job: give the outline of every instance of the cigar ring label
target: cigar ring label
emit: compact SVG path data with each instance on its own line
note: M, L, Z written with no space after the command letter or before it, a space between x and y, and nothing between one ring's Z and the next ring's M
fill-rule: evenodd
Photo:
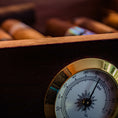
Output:
M67 30L65 34L65 36L71 36L84 35L89 35L96 34L92 32L83 28L82 28L75 26L76 27L72 27Z
M84 34L85 30L81 28L74 26L76 27L72 27L67 30L65 34L65 36L71 36L76 35L80 35Z
M22 29L21 30L25 28L29 28L30 27L23 23L18 23L14 25L13 25L9 32L12 36L18 29Z

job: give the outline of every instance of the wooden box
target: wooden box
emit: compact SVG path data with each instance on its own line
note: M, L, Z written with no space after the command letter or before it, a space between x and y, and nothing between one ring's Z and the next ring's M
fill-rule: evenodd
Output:
M118 33L113 33L109 34L103 34L88 36L75 36L65 37L47 38L36 40L37 39L28 40L8 41L0 42L0 68L1 66L0 73L1 77L0 82L0 116L3 118L5 117L10 118L10 117L15 118L21 118L25 117L32 118L45 118L44 113L44 97L48 86L52 79L58 71L68 64L78 59L89 57L95 57L103 59L109 61L118 67L118 58L117 54L118 46ZM49 17L56 16L62 18L68 19L77 16L87 16L92 18L99 19L102 17L101 8L103 4L106 0L70 0L66 1L58 0L57 1L51 0L45 1L47 0L43 0L39 2L35 0L41 8L35 8L38 10L37 15L37 21L36 27L42 32L44 32L44 28L46 19L51 18ZM5 6L4 0L1 0L1 4ZM12 2L8 1L8 3L16 3L16 1L12 0ZM39 23L38 18L42 18ZM51 2L52 2L53 6L51 9ZM60 8L62 3L62 9ZM81 13L77 11L82 11ZM56 9L56 12L53 10ZM71 11L71 14L68 12ZM63 12L61 11L66 10Z

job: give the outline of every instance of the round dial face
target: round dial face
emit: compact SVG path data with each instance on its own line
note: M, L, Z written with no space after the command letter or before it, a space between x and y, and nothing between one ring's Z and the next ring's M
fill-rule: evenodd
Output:
M118 69L112 64L104 60L96 58L86 58L74 62L68 65L59 72L54 78L50 84L45 97L45 102L44 106L45 110L45 114L46 118L118 118Z
M93 69L89 69L77 73L68 79L63 85L59 91L56 98L55 105L55 113L57 118L99 118L108 118L113 115L114 112L117 106L116 107L117 97L117 88L116 84L113 80L112 77L105 73L99 70Z

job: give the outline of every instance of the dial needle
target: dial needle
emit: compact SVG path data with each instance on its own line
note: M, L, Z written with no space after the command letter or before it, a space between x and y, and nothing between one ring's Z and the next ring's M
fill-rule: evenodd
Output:
M98 84L100 80L100 78L99 78L91 94L89 100L90 100Z
M82 101L84 106L84 109L82 110L86 111L86 108L91 105L91 101L92 103L91 98L100 80L100 78L99 78L91 94L89 98L87 98Z

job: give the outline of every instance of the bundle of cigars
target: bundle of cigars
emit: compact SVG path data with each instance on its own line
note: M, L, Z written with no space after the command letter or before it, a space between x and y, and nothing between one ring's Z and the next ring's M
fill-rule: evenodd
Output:
M35 39L39 40L42 38L47 39L45 38L51 37L53 38L54 37L71 36L91 35L109 33L117 33L118 31L118 14L116 11L110 10L106 10L104 11L108 13L107 14L101 21L97 21L93 19L85 17L79 17L81 16L71 19L65 20L58 18L51 18L46 21L45 33L42 33L38 30L32 27L33 22L35 22L35 14L34 16L35 9L34 11L35 5L32 3L28 3L24 5L17 5L5 7L0 8L0 19L1 17L0 24L0 41L22 40L27 39Z

